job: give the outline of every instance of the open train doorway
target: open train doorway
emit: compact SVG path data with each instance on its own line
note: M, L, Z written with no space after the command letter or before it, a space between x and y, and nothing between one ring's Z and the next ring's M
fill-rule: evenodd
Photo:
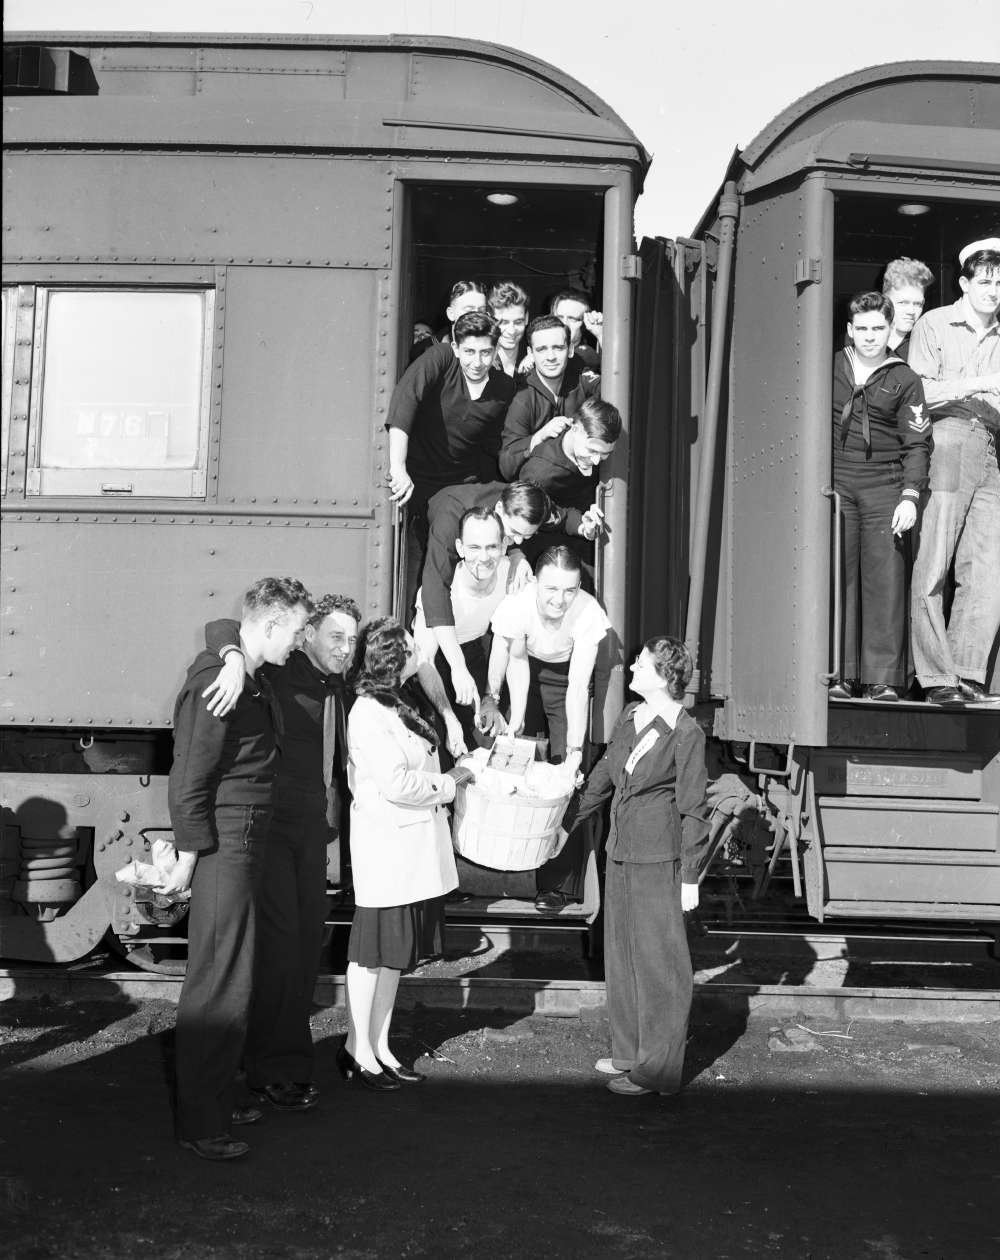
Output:
M851 296L862 291L881 291L884 269L891 260L905 257L924 263L935 276L925 293L925 312L954 302L960 297L958 253L969 242L996 235L1000 218L995 202L935 198L908 192L891 196L843 195L836 198L834 233L834 346L842 346Z
M560 290L573 289L586 293L600 310L603 283L604 189L521 185L438 183L408 186L406 219L408 236L401 307L403 360L401 368L407 365L415 325L423 325L438 336L448 332L445 311L453 284L461 280L477 280L486 291L501 280L519 285L529 296L529 319L548 311L551 300Z

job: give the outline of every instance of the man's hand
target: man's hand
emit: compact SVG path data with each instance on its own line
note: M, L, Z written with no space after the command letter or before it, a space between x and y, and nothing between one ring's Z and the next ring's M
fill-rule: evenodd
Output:
M531 371L534 366L534 358L532 353L528 351L517 366L517 375L526 375Z
M443 716L446 734L446 742L449 753L455 758L466 755L468 751L461 725L453 712Z
M487 695L482 701L477 722L478 729L483 733L495 738L506 733L506 723L499 709L497 701L491 696Z
M390 468L388 481L391 500L401 506L411 498L414 490L414 484L405 467L395 469Z
M604 528L604 513L595 503L584 514L578 529L578 534L586 539L593 541Z
M177 861L169 876L165 878L162 884L154 887L154 891L166 895L182 893L189 889L198 857L197 852L179 851L177 855Z
M452 669L451 679L457 703L467 706L472 706L476 703L477 695L477 690L475 682L469 670L463 664Z
M681 899L682 911L685 913L695 910L699 904L699 886L697 883L691 884L682 882L681 889Z
M201 695L210 702L206 706L211 714L221 718L233 710L242 692L246 673L245 662L242 652L238 650L227 652L223 665L215 679Z
M562 764L565 768L568 776L572 776L572 781L575 786L582 762L582 751L577 749L568 751Z
M597 342L598 346L602 346L603 336L603 313L591 310L584 313L584 326L593 336Z
M917 505L911 498L905 498L900 500L894 511L891 524L892 532L896 537L900 537L906 532L913 528L917 518Z
M550 438L559 436L570 426L571 420L564 416L554 416L532 435L529 445L529 450L533 450L544 441Z

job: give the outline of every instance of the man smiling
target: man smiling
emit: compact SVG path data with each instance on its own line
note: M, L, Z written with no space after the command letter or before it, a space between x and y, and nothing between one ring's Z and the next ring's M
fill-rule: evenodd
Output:
M313 1082L313 1048L309 1018L319 965L326 910L328 845L341 836L347 772L346 721L351 699L343 680L357 644L360 612L354 600L344 595L325 595L315 604L298 650L292 652L286 664L265 671L281 717L281 744L272 825L263 857L264 871L258 902L258 947L253 983L253 997L244 1059L248 1086L278 1110L295 1111L312 1108L319 1096ZM205 694L213 711L225 713L233 695L240 695L244 665L235 622L217 621L206 626L206 646L225 657L223 669Z
M554 315L536 317L528 327L527 340L533 364L508 411L502 435L499 461L501 476L513 480L536 447L550 438L561 436L570 423L569 419L586 399L597 393L601 377L585 367L579 359L570 359L570 334L565 324Z

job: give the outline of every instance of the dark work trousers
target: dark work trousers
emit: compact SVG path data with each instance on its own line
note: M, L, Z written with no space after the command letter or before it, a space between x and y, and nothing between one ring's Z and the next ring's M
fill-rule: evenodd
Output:
M847 462L837 458L834 465L834 489L840 494L843 517L843 678L870 684L906 685L907 598L908 540L894 537L890 525L903 485L900 463Z
M461 705L457 703L452 683L450 666L443 653L439 651L435 659L435 665L442 679L447 696L462 727L466 745L470 752L477 747L490 745L492 740L483 736L475 727L475 707L471 705ZM488 679L489 634L479 638L460 645L467 668L472 676L481 697L488 691Z
M680 1090L693 986L692 969L681 904L681 862L676 860L650 863L632 863L609 860L606 867L604 913L605 970L613 1065L640 1086L669 1095Z
M252 988L256 922L256 900L261 878L263 854L273 810L257 806L220 806L215 809L216 848L199 854L192 881L188 933L188 963L177 1010L175 1048L177 1100L176 1121L178 1137L189 1141L228 1134L235 1101L235 1082L244 1052Z
M264 850L262 882L257 904L257 940L252 1003L244 1062L248 1085L252 1088L274 1083L307 1083L313 1079L313 1044L309 1020L319 968L327 904L326 891L327 842L330 832L326 819L326 794L310 792L281 784L271 828Z
M529 656L530 682L523 731L526 738L548 737L549 743L549 761L556 763L565 760L567 731L566 706L569 662L551 663ZM537 891L558 891L578 901L583 899L589 839L588 828L581 827L571 833L562 851L554 858L542 865L536 872Z
M407 628L413 627L416 595L421 585L423 568L428 545L429 529L427 514L427 492L418 487L414 494L414 500L407 505L405 533L405 548L404 587L399 600L400 619Z

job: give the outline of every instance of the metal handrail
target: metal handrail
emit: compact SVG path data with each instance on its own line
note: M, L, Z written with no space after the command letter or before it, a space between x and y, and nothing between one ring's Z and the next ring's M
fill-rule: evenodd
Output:
M842 514L841 495L831 486L825 486L822 490L823 496L833 499L834 511L834 553L833 557L834 573L833 648L832 670L819 676L827 684L840 679L842 670L841 643L843 612L842 566Z

